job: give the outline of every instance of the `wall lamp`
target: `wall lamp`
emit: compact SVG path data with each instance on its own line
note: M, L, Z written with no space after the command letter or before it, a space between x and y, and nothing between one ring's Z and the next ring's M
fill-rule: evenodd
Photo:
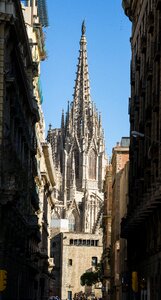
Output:
M131 136L136 137L134 138L140 137L148 139L154 144L158 144L161 145L161 142L156 140L151 140L153 139L143 133L136 131L131 131Z
M146 136L142 133L137 131L131 131L131 135L134 137L144 137Z

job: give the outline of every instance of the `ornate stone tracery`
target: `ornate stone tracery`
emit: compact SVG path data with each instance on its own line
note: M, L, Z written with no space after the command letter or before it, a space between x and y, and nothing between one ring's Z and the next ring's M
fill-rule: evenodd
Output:
M98 230L101 216L100 209L101 211L100 200L103 204L103 195L102 191L106 162L104 136L100 117L94 104L91 100L87 56L87 51L86 47L87 43L85 33L85 24L83 21L82 28L82 35L80 41L80 47L73 101L69 103L66 115L66 121L64 121L64 112L62 113L61 128L59 129L53 129L49 128L48 135L48 140L52 144L54 165L58 168L60 164L60 152L62 155L62 167L60 173L62 180L62 195L61 200L64 205L61 209L65 211L65 218L68 218L70 226L74 226L73 219L70 218L69 212L71 208L71 203L75 206L75 210L80 212L76 216L75 228L73 227L76 232L87 232L92 233L94 229L95 234ZM92 204L90 203L90 199L92 199ZM89 198L91 194L93 198Z

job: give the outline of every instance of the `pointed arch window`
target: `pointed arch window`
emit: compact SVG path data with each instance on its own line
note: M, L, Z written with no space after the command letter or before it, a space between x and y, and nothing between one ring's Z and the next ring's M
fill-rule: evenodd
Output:
M96 179L96 166L97 160L96 151L95 153L94 149L92 149L89 154L89 175L88 173L89 179Z
M71 232L75 231L75 218L73 214L71 214L69 218L69 231Z
M75 166L75 174L77 180L79 177L79 154L78 150L75 150L74 152Z

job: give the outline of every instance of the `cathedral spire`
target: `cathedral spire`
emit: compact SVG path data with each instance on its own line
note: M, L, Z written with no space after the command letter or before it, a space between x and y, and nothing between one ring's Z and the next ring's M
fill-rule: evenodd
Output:
M72 101L68 102L67 112L66 115L62 112L62 120L60 129L57 128L51 131L53 135L51 141L55 165L58 171L58 181L59 183L57 197L57 206L58 212L61 211L61 216L63 216L63 212L66 211L66 217L71 225L74 231L78 232L91 233L97 230L98 221L100 220L100 215L103 202L103 195L102 191L103 185L105 166L104 139L102 133L101 116L99 117L96 107L90 97L90 86L88 72L87 51L86 30L84 21L81 28L80 46L74 94Z
M88 72L87 51L87 43L85 34L86 32L85 21L83 21L81 31L80 47L79 54L77 69L76 76L76 81L74 91L74 97L73 102L74 114L75 120L73 120L75 125L76 130L78 134L83 133L84 136L85 132L85 128L87 128L87 115L89 115L91 107L90 91L89 76Z

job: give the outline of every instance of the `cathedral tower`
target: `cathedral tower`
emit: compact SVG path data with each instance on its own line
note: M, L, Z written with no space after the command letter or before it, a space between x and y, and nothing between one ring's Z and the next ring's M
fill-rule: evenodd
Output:
M85 32L86 32L85 24L83 21L82 26L82 32L80 42L80 47L74 92L73 101L68 104L66 117L62 111L61 125L61 129L52 129L50 125L48 133L48 139L52 146L52 150L53 158L59 180L55 189L56 205L53 218L64 219L68 219L69 231L87 233L98 233L100 229L100 224L103 206L103 195L102 190L106 163L104 137L101 121L101 116L97 111L95 106L91 99L87 55L87 44Z

